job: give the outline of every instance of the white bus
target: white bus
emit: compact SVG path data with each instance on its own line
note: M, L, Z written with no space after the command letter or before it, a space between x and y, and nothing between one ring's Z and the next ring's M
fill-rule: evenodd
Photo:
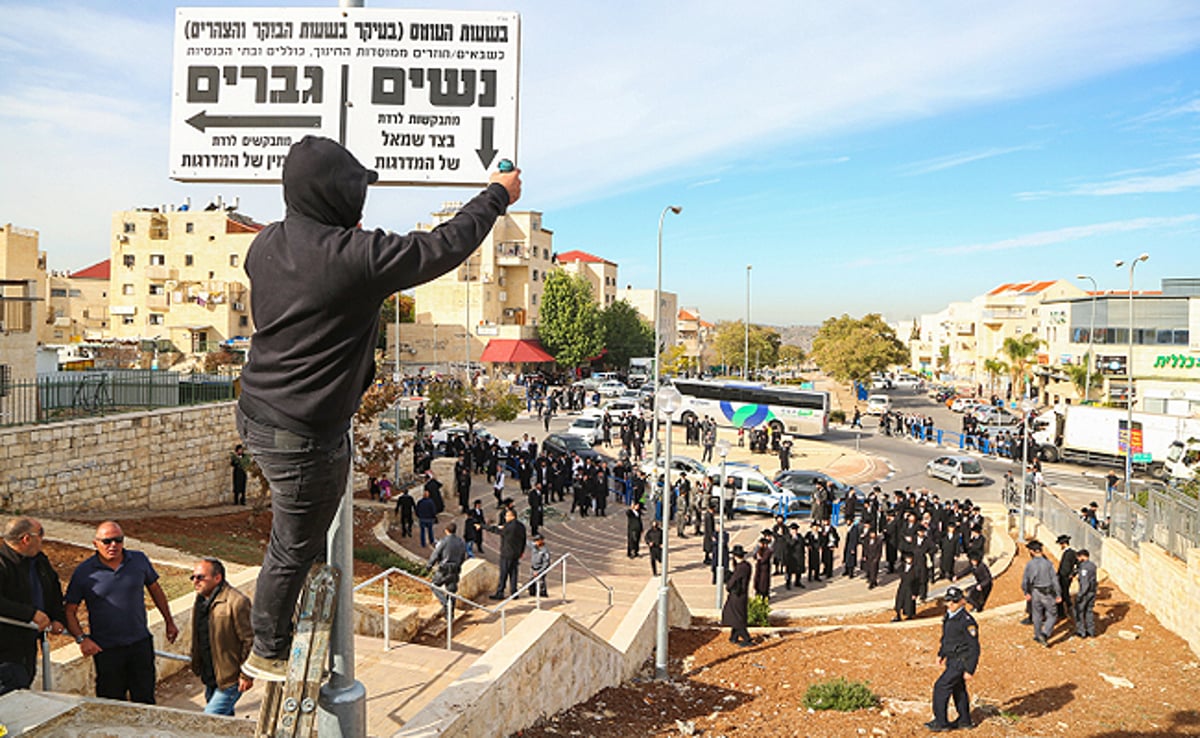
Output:
M752 428L764 424L776 431L791 435L821 436L828 430L829 396L827 392L786 387L730 382L717 382L677 379L672 382L682 395L684 401L671 420L684 423L690 415L702 420L704 416L712 417L719 425L736 428Z

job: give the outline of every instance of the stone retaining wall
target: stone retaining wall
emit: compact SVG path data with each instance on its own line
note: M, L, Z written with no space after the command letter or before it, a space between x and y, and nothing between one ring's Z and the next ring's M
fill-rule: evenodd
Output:
M532 612L406 724L396 735L449 738L516 734L539 719L581 703L606 687L615 686L636 675L656 645L658 581L649 581L609 642L565 614L539 610ZM669 620L672 627L685 627L690 624L690 612L672 584L669 594Z
M238 441L234 420L234 402L167 409L64 422L41 426L0 429L0 509L50 515L108 508L163 510L185 509L232 502L232 492L229 454Z
M1163 626L1185 640L1193 652L1200 657L1200 620L1195 616L1200 610L1200 548L1188 548L1186 562L1178 559L1156 544L1147 542L1140 543L1136 551L1114 538L1105 538L1103 544L1103 573L1128 596L1142 605L1161 622ZM1039 522L1036 532L1041 541L1053 541L1058 534Z
M168 511L232 503L232 485L229 455L239 440L235 425L235 402L220 403L149 411L35 426L0 428L0 510L46 515L73 514L81 511L110 509ZM367 488L367 476L355 473L354 489ZM249 479L247 493L252 498L258 493L256 480ZM403 455L402 464L410 464L411 454Z

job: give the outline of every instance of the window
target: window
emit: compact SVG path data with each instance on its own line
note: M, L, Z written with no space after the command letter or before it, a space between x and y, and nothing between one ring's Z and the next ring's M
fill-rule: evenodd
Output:
M537 280L538 282L539 273L537 269L533 269L535 270L532 270L532 280L536 282Z
M150 254L149 259L149 264L152 266L165 266L165 254Z
M123 222L123 232L126 234L133 234L136 232L136 228L135 223L129 222Z
M131 268L135 266L135 256L131 254L123 255L123 265L128 268Z
M237 267L239 263L239 256L236 254L231 254L229 257L229 265L232 267Z
M153 283L149 285L149 295L163 295L166 293L164 285L160 284L153 284Z
M67 290L64 288L52 288L50 291L50 297L67 297Z
M134 285L130 284L122 284L122 295L134 295Z
M160 313L151 313L149 316L149 325L162 325L164 321L164 316Z
M185 225L185 232L189 234L194 233L194 222L187 222Z
M239 327L248 327L249 323L248 316L243 315L239 317Z
M126 316L122 316L122 325L133 325L135 321L134 316L128 315L124 315Z
M82 297L82 292L78 289L69 289L69 296L74 298L75 297Z
M185 254L185 266L190 267L194 265L194 256L191 254Z
M538 301L538 295L536 294L532 294L531 297L531 304L533 305L537 305Z

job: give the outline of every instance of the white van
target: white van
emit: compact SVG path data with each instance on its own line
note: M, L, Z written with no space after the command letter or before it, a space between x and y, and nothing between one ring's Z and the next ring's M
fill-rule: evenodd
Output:
M866 410L867 414L872 415L881 415L891 410L891 403L889 395L876 394L872 394L867 397Z

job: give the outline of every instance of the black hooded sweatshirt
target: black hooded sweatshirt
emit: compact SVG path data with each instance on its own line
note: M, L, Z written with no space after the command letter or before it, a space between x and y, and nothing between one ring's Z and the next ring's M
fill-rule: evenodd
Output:
M400 235L382 230L365 231L358 227L368 187L378 176L361 165L349 151L330 139L308 136L291 147L282 172L286 218L268 226L253 240L244 265L251 283L251 308L256 327L247 363L242 373L239 407L250 419L311 437L326 438L345 432L374 376L374 358L381 305L389 295L436 278L461 264L479 245L508 206L508 190L494 183L434 230Z

